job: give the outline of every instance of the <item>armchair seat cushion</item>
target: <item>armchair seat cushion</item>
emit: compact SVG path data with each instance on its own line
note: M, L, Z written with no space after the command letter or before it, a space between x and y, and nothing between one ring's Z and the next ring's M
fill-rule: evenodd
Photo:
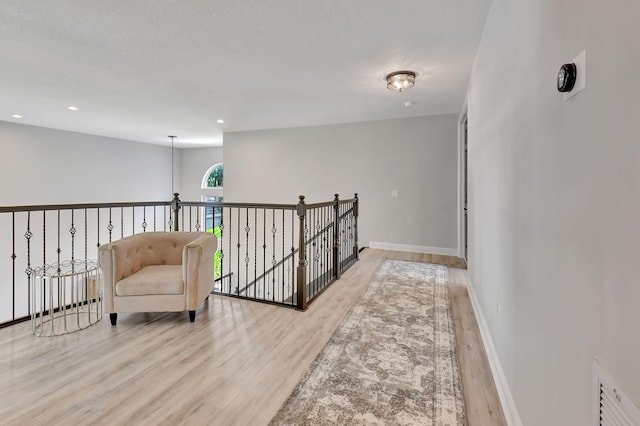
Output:
M179 295L184 293L184 285L181 265L150 265L142 268L135 274L123 279L116 283L115 290L117 296L132 296L155 295Z

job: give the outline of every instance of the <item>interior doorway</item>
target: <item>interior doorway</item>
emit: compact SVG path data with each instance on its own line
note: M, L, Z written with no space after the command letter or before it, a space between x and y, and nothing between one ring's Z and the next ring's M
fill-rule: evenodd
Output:
M462 124L463 154L462 182L463 186L463 203L462 201L463 210L462 214L463 218L463 239L464 243L463 250L463 258L468 265L468 118L465 113Z
M469 189L469 151L468 116L466 102L458 121L458 198L457 209L458 251L458 256L465 260L466 264L469 265L469 197L470 193Z

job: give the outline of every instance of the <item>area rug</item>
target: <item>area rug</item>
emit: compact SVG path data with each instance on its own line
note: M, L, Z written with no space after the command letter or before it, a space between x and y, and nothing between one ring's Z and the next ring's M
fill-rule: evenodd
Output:
M454 329L447 286L448 272L447 266L391 260L386 260L380 268L359 302L354 306L271 422L272 425L465 425L466 421L461 379L456 349Z

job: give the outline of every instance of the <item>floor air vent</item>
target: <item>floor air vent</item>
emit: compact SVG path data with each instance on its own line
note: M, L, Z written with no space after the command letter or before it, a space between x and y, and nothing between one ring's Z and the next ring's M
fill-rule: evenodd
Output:
M615 383L609 374L603 370L601 366L594 360L593 364L595 391L594 397L595 407L594 413L598 426L640 426L640 409L620 389Z

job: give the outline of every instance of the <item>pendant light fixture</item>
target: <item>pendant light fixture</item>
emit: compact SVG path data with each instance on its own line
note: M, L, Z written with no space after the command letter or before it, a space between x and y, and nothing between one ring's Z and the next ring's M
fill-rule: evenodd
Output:
M414 86L416 76L415 72L409 71L397 71L392 73L391 73L386 76L387 85L387 89L402 92Z

